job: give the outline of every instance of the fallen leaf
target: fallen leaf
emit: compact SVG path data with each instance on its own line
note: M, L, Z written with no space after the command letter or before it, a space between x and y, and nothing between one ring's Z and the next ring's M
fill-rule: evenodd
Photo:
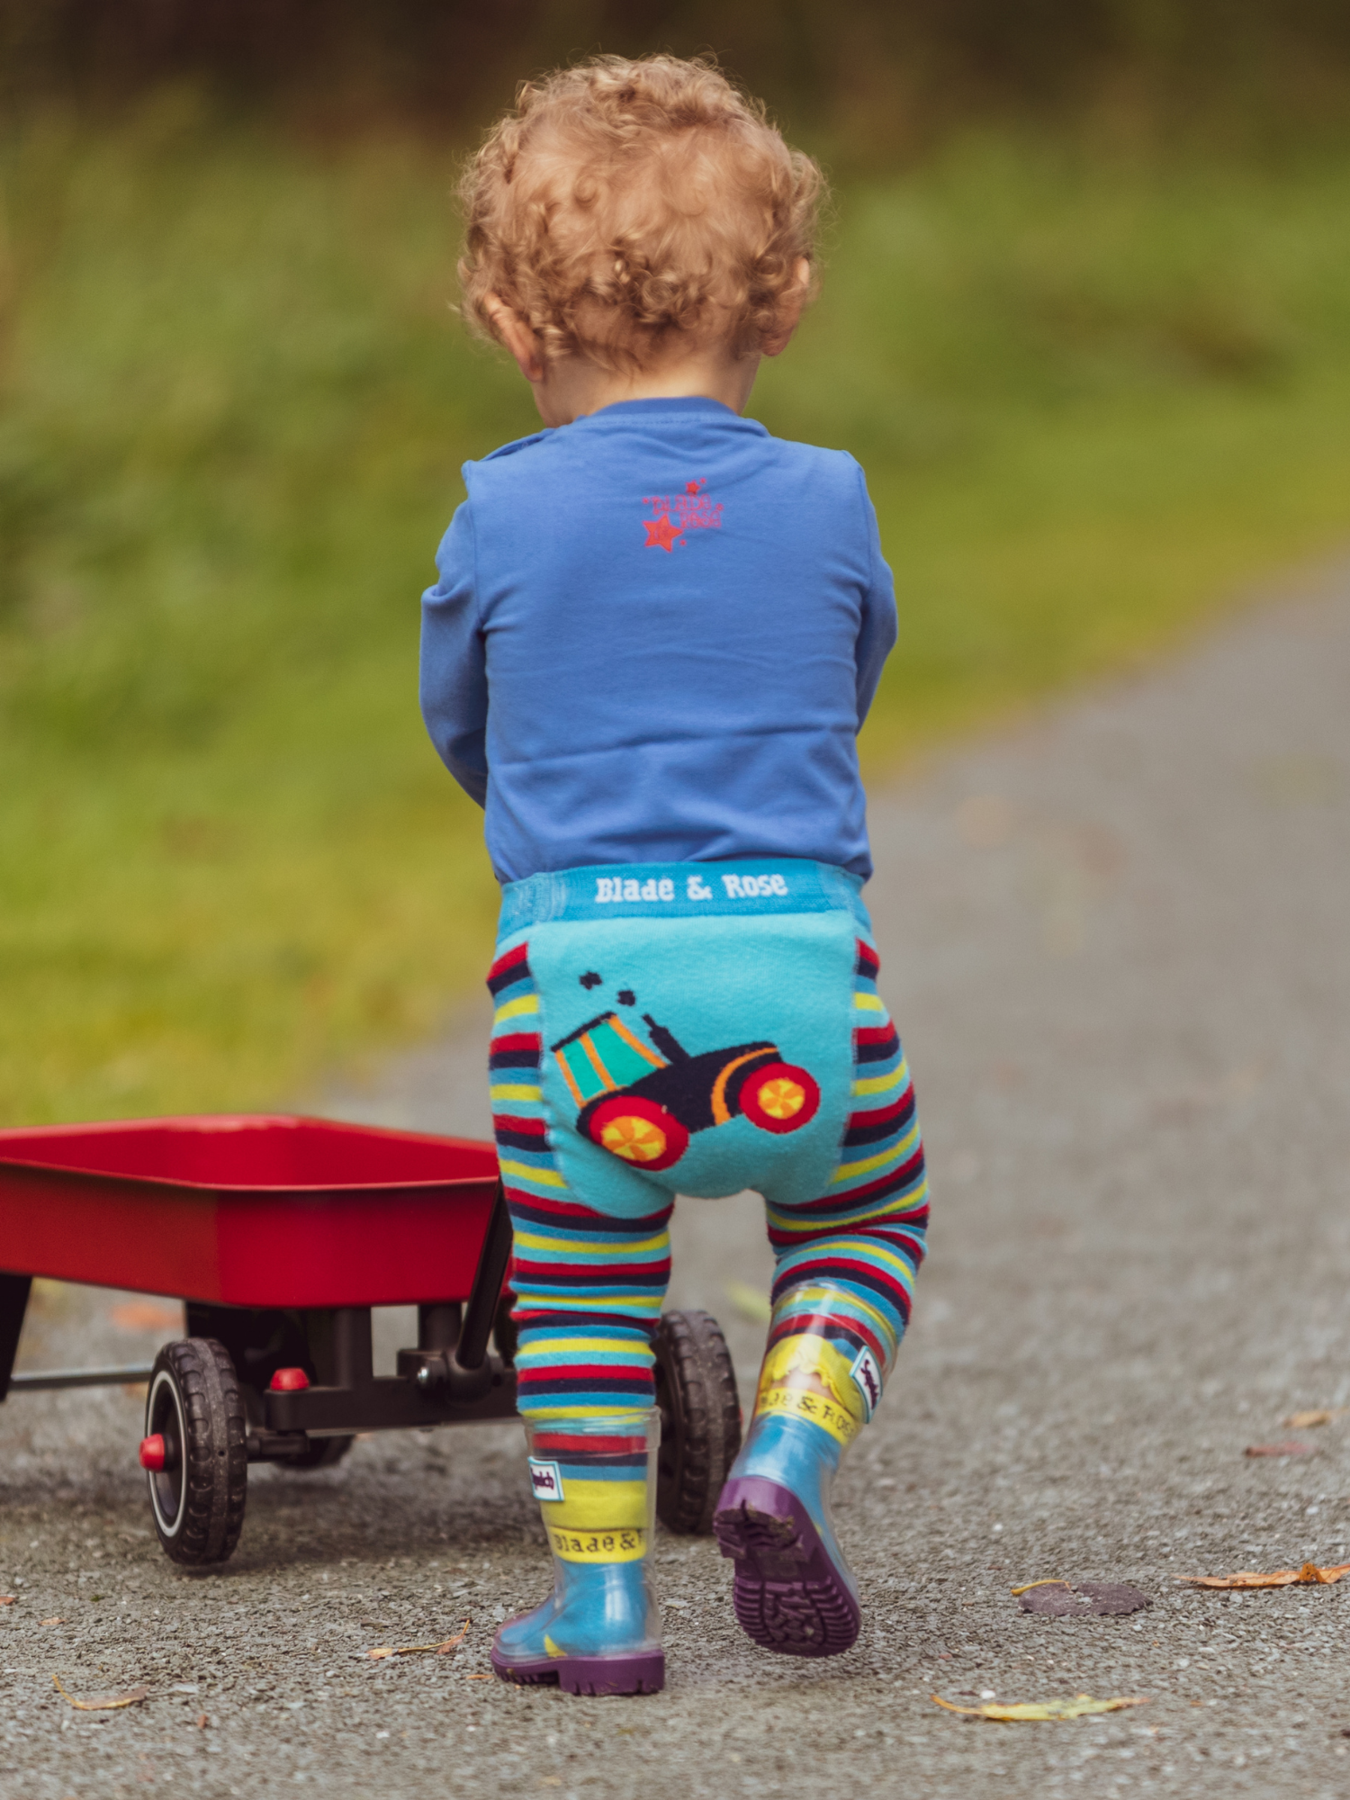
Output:
M1244 1454L1250 1457L1288 1457L1315 1454L1316 1450L1314 1446L1295 1441L1290 1441L1269 1445L1255 1445L1247 1447Z
M474 1681L490 1680L495 1678L492 1674L484 1673L475 1673L466 1675L466 1679Z
M1293 1429L1309 1429L1327 1424L1346 1413L1346 1408L1314 1409L1296 1412L1282 1422Z
M433 1653L439 1655L454 1655L466 1637L471 1621L467 1618L459 1634L437 1643L396 1647L380 1647L366 1651L368 1659L379 1660L413 1654Z
M136 1300L112 1307L109 1315L111 1322L121 1330L145 1333L164 1330L181 1332L183 1321L183 1308L149 1300Z
M725 1284L724 1291L735 1310L748 1321L755 1324L768 1324L772 1315L772 1305L769 1296L761 1290L739 1280L733 1280Z
M74 1709L84 1711L115 1710L131 1706L145 1700L149 1694L149 1687L139 1687L120 1694L106 1696L89 1700L83 1700L70 1695L63 1685L58 1675L53 1675L53 1682L56 1689Z
M1052 1586L1058 1586L1069 1587L1071 1584L1061 1578L1045 1578L1040 1580L1011 1588L1010 1592L1014 1597L1018 1597L1037 1588Z
M7 1606L15 1603L15 1597L10 1595L0 1596L0 1606Z
M959 1707L935 1694L930 1698L943 1709L974 1717L981 1717L1001 1722L1038 1721L1055 1721L1112 1712L1149 1703L1147 1697L1125 1697L1099 1701L1084 1693L1073 1699L1011 1705L991 1703L974 1708Z
M198 1716L196 1722L197 1728L204 1730L208 1728L209 1724L209 1717L205 1712Z
M1310 1562L1295 1570L1284 1570L1267 1573L1243 1571L1227 1576L1181 1577L1174 1578L1184 1583L1210 1588L1230 1590L1272 1588L1298 1584L1312 1584L1331 1585L1341 1580L1350 1570L1350 1564L1321 1568Z
M55 1617L46 1619L40 1621L40 1625L45 1626L50 1626L61 1625L67 1622L62 1618Z
M1049 1581L1030 1585L1020 1591L1019 1606L1021 1610L1050 1617L1095 1616L1125 1616L1151 1604L1149 1598L1138 1589L1124 1584L1088 1582L1073 1583Z

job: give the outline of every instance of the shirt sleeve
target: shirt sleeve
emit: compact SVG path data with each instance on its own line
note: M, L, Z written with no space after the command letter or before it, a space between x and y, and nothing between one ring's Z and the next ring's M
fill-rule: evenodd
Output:
M420 660L420 698L423 717L434 746L455 779L480 806L486 803L488 776L486 745L488 698L485 645L480 623L476 582L474 530L468 501L459 506L437 552L438 582L423 594Z
M860 467L858 478L868 544L869 584L863 596L860 625L856 644L857 698L858 728L862 727L870 710L885 661L896 641L898 633L897 613L892 572L882 556L876 515Z

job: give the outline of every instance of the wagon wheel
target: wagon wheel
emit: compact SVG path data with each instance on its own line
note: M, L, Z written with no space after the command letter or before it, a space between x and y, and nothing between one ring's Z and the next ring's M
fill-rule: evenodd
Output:
M141 1463L147 1470L152 1515L162 1548L172 1560L190 1567L222 1563L234 1552L243 1523L247 1488L246 1418L244 1404L228 1352L214 1339L192 1338L171 1343L160 1350L153 1367L146 1410L146 1435L141 1446Z
M593 1141L632 1166L652 1172L666 1169L678 1161L688 1147L689 1133L686 1127L668 1111L645 1097L619 1093L597 1103L586 1122L587 1132Z
M654 1343L657 1404L661 1412L662 1434L658 1463L657 1515L672 1532L710 1533L717 1500L741 1443L741 1418L734 1368L718 1322L705 1311L673 1311L662 1315Z
M740 1088L738 1098L740 1110L758 1128L775 1133L791 1132L803 1127L815 1116L820 1104L820 1090L814 1078L804 1068L775 1060L755 1068Z

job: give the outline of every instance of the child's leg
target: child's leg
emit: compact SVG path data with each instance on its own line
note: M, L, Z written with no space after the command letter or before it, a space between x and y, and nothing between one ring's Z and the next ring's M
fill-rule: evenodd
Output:
M516 1296L518 1409L526 1422L532 1478L555 1560L555 1593L543 1605L503 1626L493 1649L497 1674L518 1682L558 1682L571 1691L599 1693L655 1692L664 1682L659 1617L646 1575L654 1518L654 1460L657 1441L652 1344L670 1274L668 1197L647 1182L653 1211L641 1217L614 1217L585 1205L569 1192L547 1138L540 1088L539 1045L532 978L524 955L500 960L489 978L500 1003L491 1051L494 1118L501 1172L515 1232L510 1282Z
M719 1503L716 1527L725 1554L736 1558L735 1605L741 1624L758 1643L790 1654L828 1655L850 1647L861 1624L856 1589L834 1537L828 1509L829 1485L843 1450L874 1411L909 1317L914 1276L923 1256L928 1188L909 1072L897 1034L876 993L877 958L861 944L855 979L853 1102L829 1191L802 1203L768 1197L769 1232L776 1259L773 1318L750 1431Z

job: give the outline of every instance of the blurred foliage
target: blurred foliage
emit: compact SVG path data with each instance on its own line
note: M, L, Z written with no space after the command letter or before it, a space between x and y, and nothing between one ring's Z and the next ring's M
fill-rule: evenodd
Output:
M476 813L434 761L416 711L417 597L459 489L457 463L535 425L516 373L468 344L446 309L452 281L451 158L419 138L367 137L338 147L234 122L181 86L95 131L55 105L34 111L0 151L6 246L0 268L0 1115L6 1121L274 1103L337 1062L431 1029L488 958L494 896ZM1263 571L1337 541L1350 517L1350 156L1326 150L1272 160L1098 153L1006 132L960 138L911 173L846 188L822 298L789 354L766 368L754 408L773 429L851 448L866 462L901 595L903 636L865 740L874 772L951 731L1152 651Z
M1350 12L1342 0L944 0L848 0L736 0L476 0L117 0L0 0L0 92L66 96L107 106L172 81L206 82L234 105L271 107L340 135L377 115L463 138L508 101L520 76L602 48L627 54L712 52L813 142L851 165L876 168L964 122L1021 116L1094 118L1110 131L1259 133L1291 126L1305 135L1314 118L1342 119L1350 85Z

